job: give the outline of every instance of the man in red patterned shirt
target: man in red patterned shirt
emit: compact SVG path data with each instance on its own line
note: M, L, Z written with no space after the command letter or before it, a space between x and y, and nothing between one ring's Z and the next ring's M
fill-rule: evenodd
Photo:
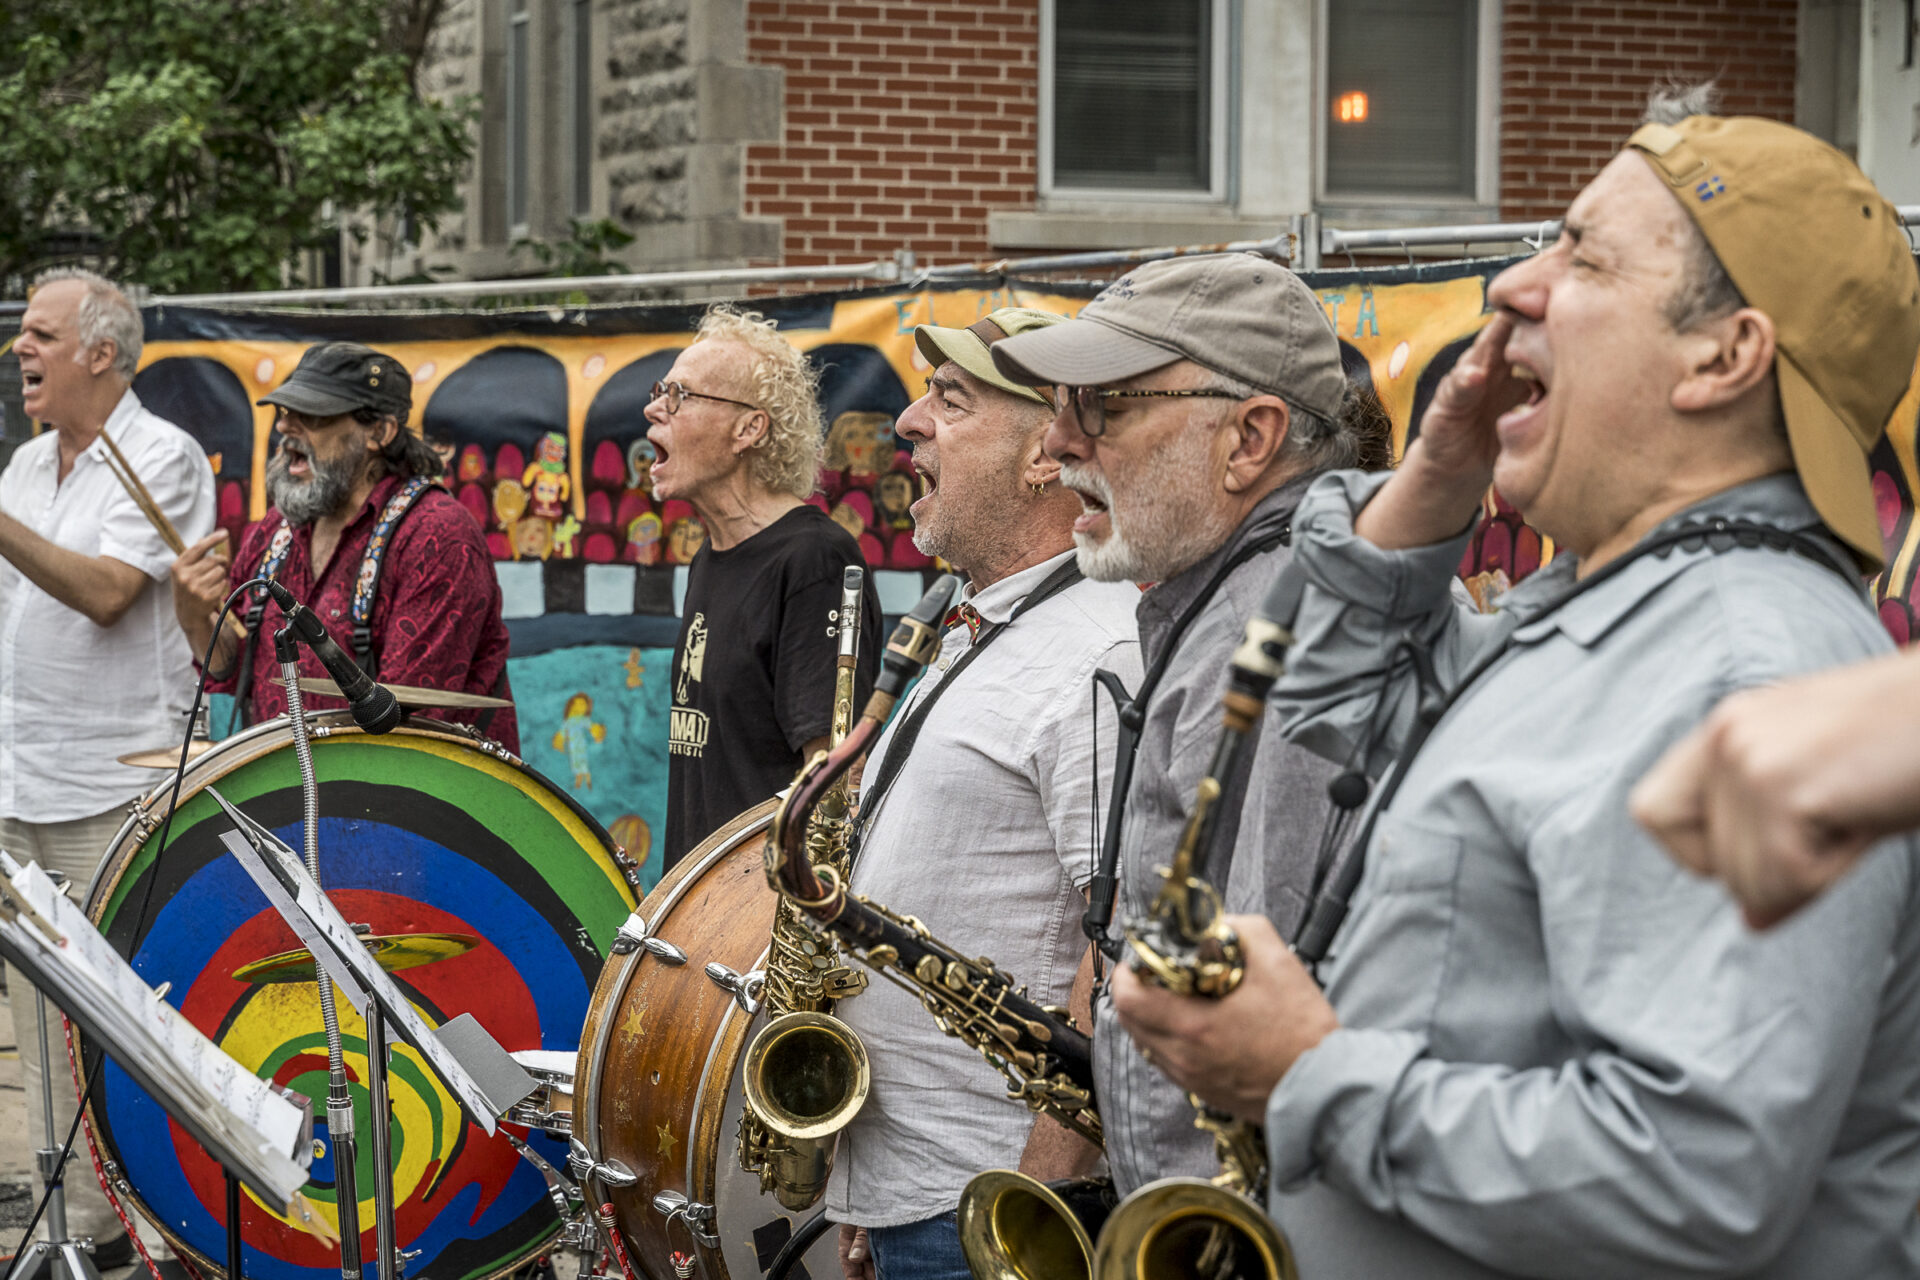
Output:
M411 407L411 378L400 361L363 345L338 342L310 347L287 382L259 402L276 406L280 443L266 470L269 512L244 533L238 555L229 562L221 532L187 547L172 568L175 612L196 656L206 653L220 605L230 591L254 576L274 576L323 620L336 641L383 682L509 697L506 669L509 639L501 614L501 594L480 529L470 514L436 483L444 465L429 445L405 426ZM253 723L286 713L286 689L270 680L277 671L272 636L281 619L270 601L261 613L248 593L235 612L254 617L244 644L233 625L222 631L209 671L208 689L234 693ZM516 753L520 747L513 710L428 711L421 714L476 725L482 733ZM303 647L301 674L325 677L325 668ZM305 704L314 710L346 706L343 700L312 695Z

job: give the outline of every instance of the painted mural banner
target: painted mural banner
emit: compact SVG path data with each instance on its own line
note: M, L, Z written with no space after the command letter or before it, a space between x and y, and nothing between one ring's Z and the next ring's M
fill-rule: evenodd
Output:
M220 521L235 532L264 511L263 469L273 443L271 411L253 402L287 376L310 343L344 338L376 345L404 362L415 377L414 424L449 460L448 486L482 528L495 556L514 645L511 667L528 763L568 790L642 863L649 886L660 872L652 834L665 818L667 675L687 563L705 536L689 507L651 494L643 411L650 389L690 341L702 307L673 303L405 313L231 311L153 305L146 309L148 342L135 387L149 406L199 438L216 471ZM917 485L893 424L930 372L910 336L916 324L966 325L1002 304L1075 314L1101 287L1000 277L934 287L865 290L752 300L818 365L828 449L815 502L858 539L889 613L904 612L933 566L913 547L907 510ZM1486 283L1512 260L1502 258L1307 275L1339 337L1348 375L1371 386L1391 416L1401 452L1442 378L1486 320ZM1874 586L1884 624L1903 643L1915 634L1920 537L1914 518L1919 383L1875 456L1873 481L1891 560ZM1484 607L1551 556L1552 545L1491 494L1485 520L1461 564L1461 576Z

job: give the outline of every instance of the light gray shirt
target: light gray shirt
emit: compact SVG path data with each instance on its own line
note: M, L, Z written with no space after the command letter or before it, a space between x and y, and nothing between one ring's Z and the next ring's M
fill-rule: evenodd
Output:
M1269 584L1292 553L1285 545L1251 557L1233 570L1190 626L1146 711L1122 833L1121 888L1116 924L1146 913L1162 882L1154 869L1170 862L1221 730L1220 707L1232 653ZM1326 786L1340 770L1286 740L1270 718L1260 728L1243 806L1232 812L1233 787L1223 822L1239 821L1222 896L1229 911L1267 915L1286 936L1300 921L1329 802ZM1142 1059L1102 990L1096 1005L1096 1078L1108 1158L1118 1191L1124 1194L1153 1179L1175 1175L1211 1177L1220 1172L1210 1138L1193 1127L1194 1112L1184 1092ZM1153 663L1172 641L1176 623L1219 569L1239 548L1285 527L1309 482L1304 476L1267 495L1221 548L1200 563L1152 588L1139 600L1138 619L1145 659Z
M1650 765L1730 691L1887 652L1892 646L1857 586L1803 555L1771 548L1685 549L1644 558L1550 613L1575 580L1566 556L1516 586L1494 617L1467 614L1449 593L1464 538L1429 548L1387 552L1352 536L1352 518L1384 477L1327 476L1301 506L1297 542L1312 581L1279 704L1299 741L1344 754L1371 712L1388 646L1408 631L1431 637L1440 680L1448 684L1507 635L1515 642L1439 723L1377 827L1356 905L1322 974L1343 1027L1303 1056L1272 1093L1267 1116L1275 1215L1313 1280L1371 1277L1914 1277L1920 1262L1920 881L1911 840L1889 841L1819 901L1766 934L1747 931L1722 887L1681 870L1628 816L1626 794ZM1678 520L1710 513L1814 532L1820 526L1796 478L1781 474L1722 493ZM1410 723L1405 680L1394 685L1394 740Z
M1095 711L1092 672L1103 666L1137 684L1141 667L1132 611L1140 593L1132 584L1082 580L1019 615L965 670L931 710L907 759L876 808L854 871L851 888L882 906L923 920L933 936L965 955L985 956L1042 1004L1066 1005L1087 944L1080 924L1107 797L1116 720L1107 704ZM876 1228L913 1222L953 1209L968 1179L985 1169L1018 1167L1035 1115L1007 1098L1003 1078L976 1051L941 1032L915 996L876 976L863 993L836 1006L836 1013L863 1039L872 1063L871 1095L842 1137L824 1205L830 1218ZM896 730L944 679L973 643L966 625L946 631L938 659L909 696L868 762L864 778L878 779ZM1002 621L1072 555L1068 552L967 595L988 626Z

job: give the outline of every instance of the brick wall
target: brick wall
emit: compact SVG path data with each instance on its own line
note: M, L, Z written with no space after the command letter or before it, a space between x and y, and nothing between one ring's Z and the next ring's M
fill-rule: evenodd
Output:
M1549 0L1509 0L1504 4L1500 136L1502 217L1516 219L1558 217L1581 187L1603 166L1638 122L1651 83L1666 78L1693 81L1716 78L1723 93L1723 111L1792 121L1794 112L1797 0L1662 0L1658 3L1566 3Z
M900 248L912 249L923 263L965 261L991 256L985 229L989 210L1032 207L1036 185L1038 0L973 0L953 7L811 0L750 0L747 15L749 61L786 68L785 141L748 147L744 215L784 219L783 260L789 266L885 257Z

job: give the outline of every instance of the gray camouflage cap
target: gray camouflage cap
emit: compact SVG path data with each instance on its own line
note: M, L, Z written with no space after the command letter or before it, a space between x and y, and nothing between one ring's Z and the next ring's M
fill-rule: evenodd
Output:
M1107 386L1185 358L1330 420L1337 419L1346 383L1337 338L1316 296L1292 271L1256 254L1224 253L1169 259L1141 265L1107 287L1071 321L1007 337L990 348L996 367L1010 380L1028 385Z

